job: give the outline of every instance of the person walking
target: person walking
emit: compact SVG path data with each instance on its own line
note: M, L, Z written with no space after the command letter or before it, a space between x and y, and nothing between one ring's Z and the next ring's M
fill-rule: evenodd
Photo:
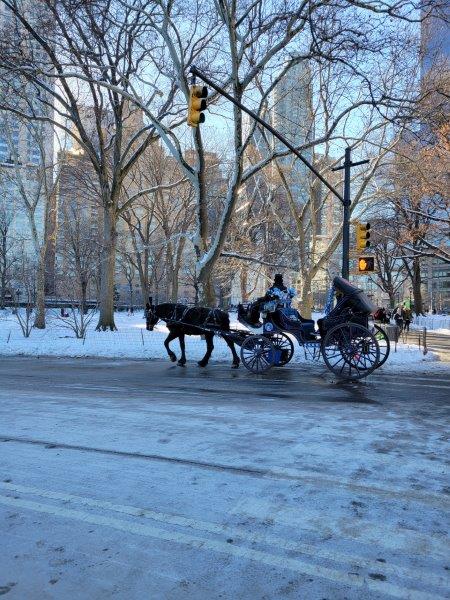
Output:
M410 308L404 303L401 311L401 315L403 320L404 328L406 332L409 332L410 325L412 320L412 312Z
M402 310L400 306L400 305L395 308L393 315L394 320L401 333L403 329L404 320L403 322Z

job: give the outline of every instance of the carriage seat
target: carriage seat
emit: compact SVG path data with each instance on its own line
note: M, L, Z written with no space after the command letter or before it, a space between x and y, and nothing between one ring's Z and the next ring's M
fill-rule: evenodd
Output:
M299 334L308 341L316 339L315 328L315 320L303 318L297 310L289 307L290 308L280 308L272 314L272 322L280 329L295 334Z

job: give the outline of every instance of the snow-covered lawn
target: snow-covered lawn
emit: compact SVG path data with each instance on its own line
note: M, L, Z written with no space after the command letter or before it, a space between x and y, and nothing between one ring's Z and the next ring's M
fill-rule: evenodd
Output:
M167 335L167 329L162 322L158 323L154 331L150 332L146 331L142 310L129 317L125 312L117 312L115 318L118 332L95 332L95 326L97 321L95 316L90 325L85 339L75 339L73 332L63 327L60 319L50 315L47 328L43 330L32 329L29 339L23 336L16 318L10 311L0 311L0 355L21 355L83 357L89 356L148 359L168 358L163 343ZM414 365L419 368L434 371L448 366L438 361L438 357L430 351L425 357L416 345L398 343L396 352L392 349L390 357L383 369L388 370L410 369ZM198 336L186 336L186 353L188 361L197 360L203 357L206 350L205 342ZM231 361L230 351L222 339L215 337L212 361ZM305 362L304 351L296 345L294 362ZM172 347L179 357L178 341L173 341ZM241 327L233 317L232 327Z

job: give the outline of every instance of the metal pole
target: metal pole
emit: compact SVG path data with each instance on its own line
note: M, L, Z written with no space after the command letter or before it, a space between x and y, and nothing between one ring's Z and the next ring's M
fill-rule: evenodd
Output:
M253 118L257 122L270 132L300 159L328 189L342 202L344 210L343 219L343 238L342 261L342 277L348 279L349 275L350 209L351 204L350 189L350 179L351 167L366 164L370 161L364 160L354 163L351 162L351 147L345 148L345 157L343 166L333 168L332 171L336 171L344 169L344 195L342 196L315 168L289 141L268 123L262 119L254 112L250 110L206 76L194 66L191 66L190 71L194 77L197 76L208 85Z
M246 107L223 89L206 76L194 66L191 66L190 71L194 76L197 76L212 88L218 92L243 111L248 114L256 121L269 131L300 159L335 196L344 203L343 197L315 168L289 141L268 123L262 119L254 112Z
M345 148L344 169L344 189L343 212L343 227L342 250L342 276L345 280L349 278L349 258L350 236L350 206L351 202L350 195L351 151L350 147Z
M341 166L331 169L334 171L344 170L344 184L343 207L343 218L342 241L342 278L349 279L349 257L350 235L350 218L351 196L350 190L351 176L351 167L369 163L368 159L352 163L351 158L351 147L346 147L345 152L344 162Z

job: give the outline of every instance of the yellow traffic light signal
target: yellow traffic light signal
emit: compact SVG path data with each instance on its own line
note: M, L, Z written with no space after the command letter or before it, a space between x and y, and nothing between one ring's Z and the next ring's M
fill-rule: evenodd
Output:
M208 90L206 86L198 85L191 85L189 93L189 100L187 122L189 126L196 127L205 121L205 116L202 111L203 111L207 108L206 98L208 95Z
M358 260L358 273L362 274L363 273L369 273L375 271L374 257L359 257Z
M363 224L358 222L356 225L356 246L357 250L363 250L370 247L371 243L370 242L370 227L371 229L370 223Z

